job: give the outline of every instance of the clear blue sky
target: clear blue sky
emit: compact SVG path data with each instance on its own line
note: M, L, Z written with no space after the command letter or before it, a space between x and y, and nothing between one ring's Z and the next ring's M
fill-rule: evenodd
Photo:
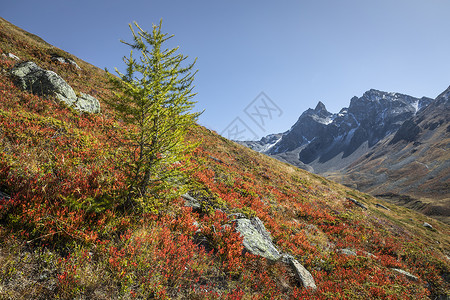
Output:
M386 91L404 93L419 97L424 96L435 97L450 85L450 0L353 0L253 1L171 0L159 1L141 0L133 1L61 0L57 1L43 0L4 0L0 7L0 16L20 27L43 38L48 42L76 56L101 68L123 67L121 57L129 53L127 47L119 43L119 39L130 40L131 35L127 24L136 20L144 29L151 30L151 25L163 18L163 31L176 35L169 46L180 45L180 52L198 60L196 66L199 70L195 83L199 110L205 109L199 123L220 133L238 116L257 136L288 130L306 108L314 107L320 99L332 113L349 104L351 96L360 96L367 90L373 88ZM283 113L275 112L271 121L268 117L263 127L258 127L243 110L263 91Z

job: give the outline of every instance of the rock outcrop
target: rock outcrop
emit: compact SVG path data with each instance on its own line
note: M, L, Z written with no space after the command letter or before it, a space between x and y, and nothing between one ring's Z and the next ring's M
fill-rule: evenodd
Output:
M10 72L14 79L17 86L28 91L41 96L46 95L55 94L60 100L67 99L76 99L76 95L72 87L59 76L55 72L42 69L33 62L27 61L15 65ZM72 104L72 101L66 104Z
M262 138L261 140L257 141L236 141L236 142L245 146L258 152L265 152L268 150L279 141L283 134L281 133L277 133L279 134L271 134Z
M281 258L281 254L275 247L272 242L272 239L269 232L265 228L264 224L262 222L259 218L256 217L251 219L244 219L244 218L236 220L237 224L236 229L243 237L243 244L246 250L252 254L261 256L272 261L275 261Z
M234 217L233 222L236 222L236 231L242 235L243 239L243 245L245 250L254 255L263 257L273 262L279 261L291 267L299 282L306 288L317 289L314 279L309 271L291 255L280 252L274 244L270 233L265 227L262 221L257 217L249 219L240 213L228 214L228 218ZM190 207L198 212L201 212L202 203L187 193L181 196L185 201L185 206ZM195 234L196 243L209 251L211 250L211 245L205 236L201 234L201 229Z
M357 253L354 251L350 249L345 248L343 249L339 249L338 252L344 255L351 256L357 256Z
M415 276L408 272L401 269L393 268L391 269L405 276L410 280L415 281L419 280L417 279L419 278Z
M68 64L74 66L77 70L81 70L81 69L78 65L74 60L58 56L53 56L52 59L52 61L58 62L64 64Z
M430 224L426 222L424 222L423 225L424 227L429 229L433 229L433 226Z
M261 256L272 261L280 260L291 267L300 283L306 288L317 289L314 279L309 271L292 256L288 254L284 254L280 253L272 242L271 234L266 229L262 221L257 217L251 219L241 218L236 220L237 224L236 230L243 236L243 244L246 250L255 255Z
M347 198L347 200L353 203L359 207L360 207L365 210L367 210L367 208L364 204L360 202L355 199L351 198Z
M10 74L13 78L16 85L22 89L33 93L40 96L47 95L54 95L57 99L71 107L82 112L95 113L100 113L100 105L98 100L90 95L81 93L80 97L76 96L75 92L69 84L55 72L42 69L33 62L29 61L25 61L17 64L11 69Z
M80 97L78 97L74 103L74 108L77 110L92 113L99 113L100 111L100 104L98 100L94 97L88 94L82 93L80 93Z
M296 275L298 281L306 288L316 290L317 288L315 281L310 272L292 256L287 254L283 254L282 257L282 261L287 264L290 265Z
M182 197L185 201L185 206L188 207L192 208L193 211L199 211L201 210L201 206L200 202L191 196L187 193L186 193L182 195Z
M377 203L376 205L375 203L375 206L381 208L385 210L389 210L387 211L391 210L385 206L381 204Z

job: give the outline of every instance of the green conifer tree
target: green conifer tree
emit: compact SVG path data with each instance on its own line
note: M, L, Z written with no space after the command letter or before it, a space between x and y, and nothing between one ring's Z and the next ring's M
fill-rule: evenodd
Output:
M190 127L194 126L199 114L190 112L194 105L193 80L197 71L193 71L195 62L186 65L187 56L175 53L179 48L163 49L163 43L174 36L161 33L162 19L159 25L154 25L151 33L145 31L136 23L129 25L133 36L132 43L121 42L131 47L130 57L123 57L126 67L125 75L116 69L118 77L108 73L109 79L112 85L114 97L108 101L118 112L122 121L130 125L130 131L123 132L120 141L120 153L124 154L123 165L128 181L128 188L126 192L126 204L146 210L152 210L159 207L164 203L183 192L186 165L188 157L196 145L186 142L185 137ZM136 58L133 54L133 50L139 53Z

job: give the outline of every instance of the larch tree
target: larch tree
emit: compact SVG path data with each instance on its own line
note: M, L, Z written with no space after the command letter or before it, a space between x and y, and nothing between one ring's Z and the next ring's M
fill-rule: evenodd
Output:
M186 176L186 170L190 154L197 145L186 141L186 134L195 123L200 113L191 112L195 102L191 99L196 95L193 91L193 80L196 73L193 69L195 62L186 63L187 56L176 53L179 47L168 49L163 48L163 44L173 36L161 32L162 20L158 25L153 25L151 34L144 30L135 22L129 25L133 36L132 43L120 41L131 47L130 56L123 58L126 68L125 75L116 69L118 77L108 73L114 96L108 102L118 113L122 121L127 124L127 131L122 132L119 144L120 152L123 156L123 167L127 177L126 204L145 211L157 209L164 203L182 194Z

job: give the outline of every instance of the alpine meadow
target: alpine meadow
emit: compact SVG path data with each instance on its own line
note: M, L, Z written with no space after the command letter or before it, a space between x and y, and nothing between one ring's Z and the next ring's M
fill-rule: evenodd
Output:
M0 299L448 299L450 295L450 226L420 213L355 190L252 150L197 124L194 87L195 61L179 53L183 48L165 48L167 39L176 37L164 33L164 26L160 22L147 31L136 23L131 25L130 55L124 57L126 72L113 74L96 67L0 18Z

